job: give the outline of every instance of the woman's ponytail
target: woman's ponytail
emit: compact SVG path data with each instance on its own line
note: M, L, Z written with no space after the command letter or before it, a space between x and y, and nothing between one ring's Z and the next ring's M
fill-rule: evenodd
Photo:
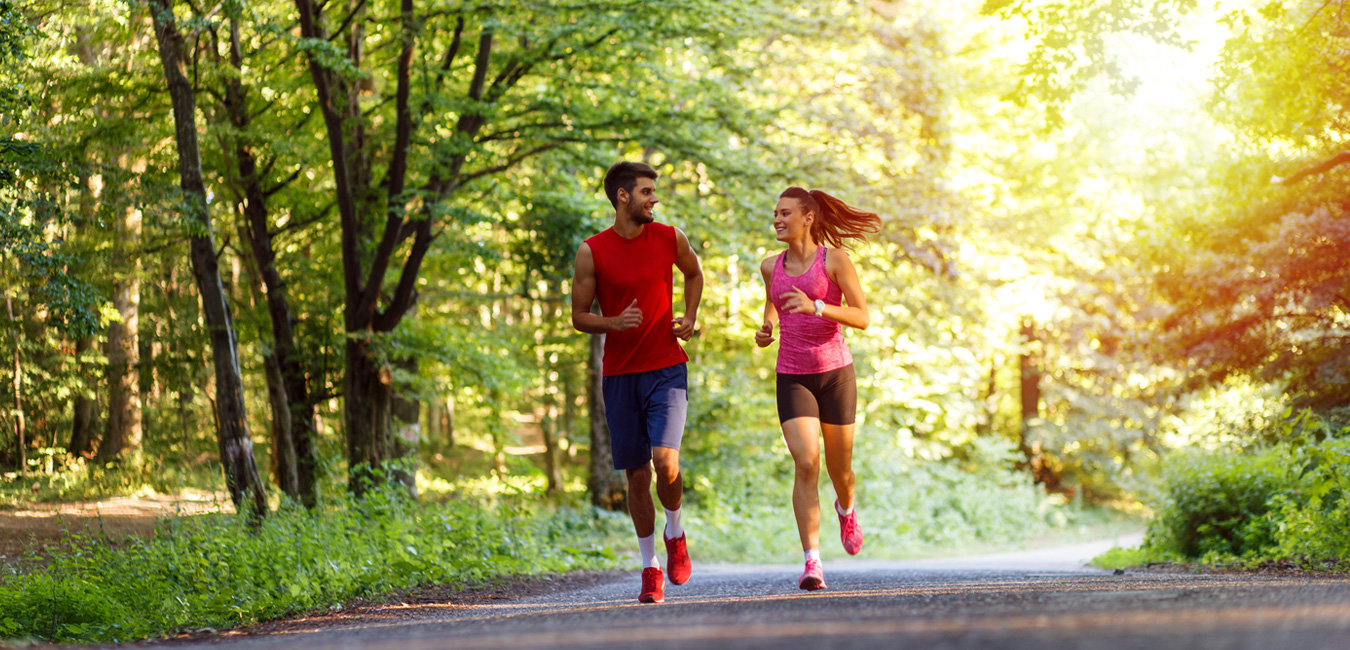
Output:
M877 214L856 209L821 190L813 190L807 191L799 187L790 187L781 194L779 198L793 198L802 202L805 209L814 213L816 217L811 228L812 238L819 243L824 243L837 248L848 248L848 239L865 240L867 235L881 232L881 219Z

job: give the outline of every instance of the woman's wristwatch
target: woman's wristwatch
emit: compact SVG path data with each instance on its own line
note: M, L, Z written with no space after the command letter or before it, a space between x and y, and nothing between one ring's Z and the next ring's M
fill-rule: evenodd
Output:
M822 316L826 305L825 301L821 299L814 300L815 315Z

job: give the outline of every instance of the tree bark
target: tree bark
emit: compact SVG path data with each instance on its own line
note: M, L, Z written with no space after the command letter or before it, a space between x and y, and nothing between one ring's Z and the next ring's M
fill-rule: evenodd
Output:
M626 507L626 483L622 474L614 469L605 414L602 386L602 367L604 335L591 335L587 389L589 397L590 423L590 473L588 484L592 504L605 510L620 511ZM596 312L597 308L593 306L591 311Z
M554 379L557 369L544 348L540 348L538 355L538 364L543 370L542 383L544 412L540 422L544 448L545 473L548 494L557 494L562 488L562 470L559 457L561 436L565 435L566 428L560 421L559 394L559 380ZM562 316L562 300L555 300L546 303L538 309L538 313L544 317L537 327L545 328L546 337L550 335L552 329ZM550 282L549 296L561 296L561 288Z
M1020 378L1021 414L1018 446L1025 459L1025 467L1039 483L1046 483L1043 454L1039 442L1030 440L1033 421L1039 418L1040 386L1041 372L1037 364L1034 347L1037 342L1035 324L1030 318L1024 318L1021 323L1020 330L1022 350L1019 356Z
M989 370L986 380L986 385L980 403L984 412L981 420L976 426L976 435L982 437L992 434L997 413L998 400L997 393L997 355L990 354Z
M272 411L271 444L272 450L271 467L274 478L283 493L300 502L301 497L299 484L296 451L292 437L291 412L284 385L283 374L275 351L264 355L264 362L270 406Z
M73 412L71 436L67 451L74 456L86 456L95 450L93 435L93 422L96 403L88 373L84 373L85 385L76 393L73 403ZM84 336L76 340L75 355L77 360L82 359L94 348L94 336Z
M95 336L88 335L77 338L75 346L76 363L81 369L81 385L75 392L73 398L71 435L67 450L72 456L87 456L95 452L95 439L93 429L94 414L97 405L95 386L97 381L92 364L85 366L82 360L95 347ZM92 223L95 211L94 189L88 175L82 173L79 180L78 210L83 224ZM87 44L89 35L81 30L79 51L82 63L92 66L93 56ZM83 239L82 227L76 225L74 238ZM77 274L83 273L85 269L80 269Z
M14 407L12 416L14 421L18 452L18 462L20 476L27 477L26 438L26 423L22 392L23 372L21 345L15 345L13 352L12 392ZM13 306L13 298L7 289L5 295L7 310L9 318L14 325L15 337L19 336L22 329L19 325L15 316Z
M291 419L291 410L275 348L264 345L263 355L264 371L271 417L270 459L269 468L278 487L290 498L300 501L295 448L292 440ZM247 270L250 290L250 307L261 302L260 278L256 266L249 266ZM250 237L247 226L239 225L240 241L248 241Z
M418 491L416 481L417 453L422 436L420 424L421 403L395 390L392 400L393 431L390 440L390 458L397 461L393 466L393 479L402 484L411 496L417 497ZM418 373L418 363L414 357L396 362L400 369L411 374Z
M191 259L211 343L215 373L218 447L228 489L237 511L260 519L268 513L265 485L258 472L248 431L242 380L229 304L220 276L210 215L206 199L196 123L196 100L193 88L186 75L182 43L169 0L152 0L151 9L158 49L172 104L179 163L180 181L193 230L190 240Z
M544 456L547 494L556 494L561 490L562 478L558 454L558 409L554 397L550 396L545 399L545 413L541 421L541 428L544 445ZM545 383L547 391L547 379Z
M137 208L127 206L117 223L113 261L114 274L113 304L121 319L109 325L105 351L108 361L107 371L109 395L108 412L104 434L96 454L99 461L106 462L114 460L127 453L135 454L140 450L142 433L139 370L139 333L140 261L134 252L139 244L141 231L141 214Z

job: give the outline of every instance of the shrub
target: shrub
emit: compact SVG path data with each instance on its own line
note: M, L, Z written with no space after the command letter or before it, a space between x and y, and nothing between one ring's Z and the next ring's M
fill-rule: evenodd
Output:
M1275 497L1291 488L1291 480L1283 453L1275 448L1251 454L1225 455L1215 453L1195 454L1172 461L1164 473L1161 499L1156 520L1149 530L1146 545L1192 558L1204 556L1231 558L1254 558L1267 554L1277 545L1275 521L1267 516Z
M1297 472L1298 482L1294 489L1276 496L1271 506L1269 518L1274 528L1277 547L1274 552L1278 557L1313 560L1350 558L1350 439L1332 439L1296 446L1289 455L1291 472Z

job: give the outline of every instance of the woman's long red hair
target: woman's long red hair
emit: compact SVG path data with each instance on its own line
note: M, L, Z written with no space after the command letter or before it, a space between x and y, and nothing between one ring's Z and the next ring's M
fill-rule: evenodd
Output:
M781 193L779 198L792 198L800 201L805 209L814 213L816 217L811 228L811 234L814 242L827 244L836 248L849 248L848 239L865 240L868 234L878 233L881 229L881 220L879 215L854 208L821 190L807 190L794 186Z

